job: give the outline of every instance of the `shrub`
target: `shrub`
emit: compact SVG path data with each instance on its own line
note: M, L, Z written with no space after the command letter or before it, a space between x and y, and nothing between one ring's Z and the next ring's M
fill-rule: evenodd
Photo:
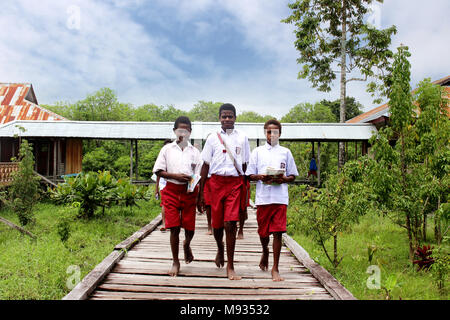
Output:
M13 180L8 190L6 203L8 207L10 207L12 211L16 213L22 226L26 225L33 220L33 208L39 197L39 178L34 173L34 158L31 145L29 144L27 140L23 139L20 145L19 156L18 171L12 173L11 175Z

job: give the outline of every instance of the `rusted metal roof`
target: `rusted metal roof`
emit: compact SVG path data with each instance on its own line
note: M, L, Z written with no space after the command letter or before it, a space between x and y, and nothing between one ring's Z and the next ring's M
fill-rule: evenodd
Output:
M32 85L29 83L0 83L0 124L7 123L16 120L68 120L63 117L40 106L38 104Z
M389 105L387 103L380 106L370 110L353 118L346 121L346 123L367 123L372 122L381 117L390 117ZM450 98L450 89L449 85L450 83L450 75L441 79L437 80L431 83L443 86L446 94L446 98ZM450 107L447 107L447 112L450 118ZM414 94L417 89L415 89L411 92Z

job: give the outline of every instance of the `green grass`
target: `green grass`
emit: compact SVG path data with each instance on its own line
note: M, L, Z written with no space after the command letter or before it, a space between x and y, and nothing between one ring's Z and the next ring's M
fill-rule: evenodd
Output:
M90 220L76 220L70 223L70 235L67 241L63 244L57 231L57 225L60 220L59 216L70 214L75 215L77 209L45 203L38 203L34 209L35 217L35 223L25 228L36 235L37 239L33 240L29 237L0 223L0 299L61 299L70 291L66 283L70 277L74 276L74 271L67 273L69 266L78 266L80 270L80 280L86 275L111 252L116 245L148 223L160 212L159 204L152 200L148 202L143 201L139 202L140 208L133 208L132 214L128 208L116 207L106 210L105 215L99 215ZM1 216L19 225L17 217L9 211L4 209L0 211Z
M359 223L348 234L340 234L338 238L338 249L340 256L344 255L343 260L335 271L323 252L322 248L308 237L297 231L292 237L309 253L310 257L326 269L345 287L358 299L368 300L377 299L386 299L386 292L382 289L369 289L366 283L371 274L365 272L370 265L377 265L380 269L381 287L385 286L389 277L397 277L397 285L391 292L391 299L449 300L448 292L440 295L431 272L417 271L417 267L411 264L408 254L408 241L406 230L393 223L387 218L381 217L374 213L369 213L362 217ZM375 245L377 249L370 264L368 256L368 249L370 245ZM430 225L428 236L429 244L436 247ZM329 252L333 252L331 240L328 244ZM289 215L298 214L289 211ZM447 280L446 287L450 285Z

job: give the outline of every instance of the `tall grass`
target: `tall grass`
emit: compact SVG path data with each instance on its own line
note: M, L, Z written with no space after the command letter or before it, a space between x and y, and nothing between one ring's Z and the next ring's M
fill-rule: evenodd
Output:
M76 215L77 209L63 206L58 206L48 203L39 203L34 210L36 223L26 227L37 236L36 241L0 223L0 299L62 299L70 290L67 285L68 278L73 275L73 271L68 273L68 266L79 266L81 280L88 273L110 253L116 245L149 222L160 212L159 204L153 200L139 202L140 208L134 209L132 215L128 208L116 207L106 210L105 215L99 215L89 220L81 219L70 222L70 232L67 241L61 241L57 226L62 215ZM18 223L16 215L9 211L1 210L0 215L9 220Z
M343 260L335 271L320 247L308 237L301 233L295 226L299 213L291 209L288 213L288 233L309 253L310 257L326 269L352 293L356 298L365 300L378 299L386 299L387 295L383 287L392 289L390 295L392 299L418 299L422 300L435 299L449 300L449 292L443 294L438 291L431 272L417 271L417 267L412 265L409 259L408 240L405 229L393 223L390 219L381 216L371 211L361 218L358 224L354 226L350 232L339 234L339 250L344 256ZM366 273L371 265L377 266L380 271L380 289L369 289L366 282L373 273ZM436 247L430 225L428 238L431 245ZM396 278L396 285L392 288L388 287L388 279ZM374 252L371 262L369 260L368 247L371 247ZM330 249L332 245L331 240L328 244ZM447 244L446 250L450 249Z

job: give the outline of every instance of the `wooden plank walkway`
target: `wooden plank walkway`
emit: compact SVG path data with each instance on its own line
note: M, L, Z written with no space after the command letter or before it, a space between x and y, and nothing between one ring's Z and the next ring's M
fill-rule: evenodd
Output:
M249 208L249 219L245 222L244 239L236 241L235 258L235 269L237 274L242 276L242 280L234 281L226 279L226 268L216 268L214 261L216 254L216 245L213 235L207 235L206 215L197 215L196 230L191 246L195 260L189 264L184 263L182 245L184 238L183 229L180 234L180 256L181 268L178 277L171 277L167 274L172 262L169 238L171 232L161 232L159 226L160 216L145 227L117 246L115 251L80 282L64 299L89 299L93 300L108 299L185 300L293 300L302 299L311 300L354 299L354 297L325 270L310 259L306 252L294 241L285 234L280 260L280 275L286 279L280 282L272 282L270 270L272 261L272 237L270 245L269 271L262 271L259 267L261 248L257 231L256 214L254 209ZM130 250L120 250L127 247Z

